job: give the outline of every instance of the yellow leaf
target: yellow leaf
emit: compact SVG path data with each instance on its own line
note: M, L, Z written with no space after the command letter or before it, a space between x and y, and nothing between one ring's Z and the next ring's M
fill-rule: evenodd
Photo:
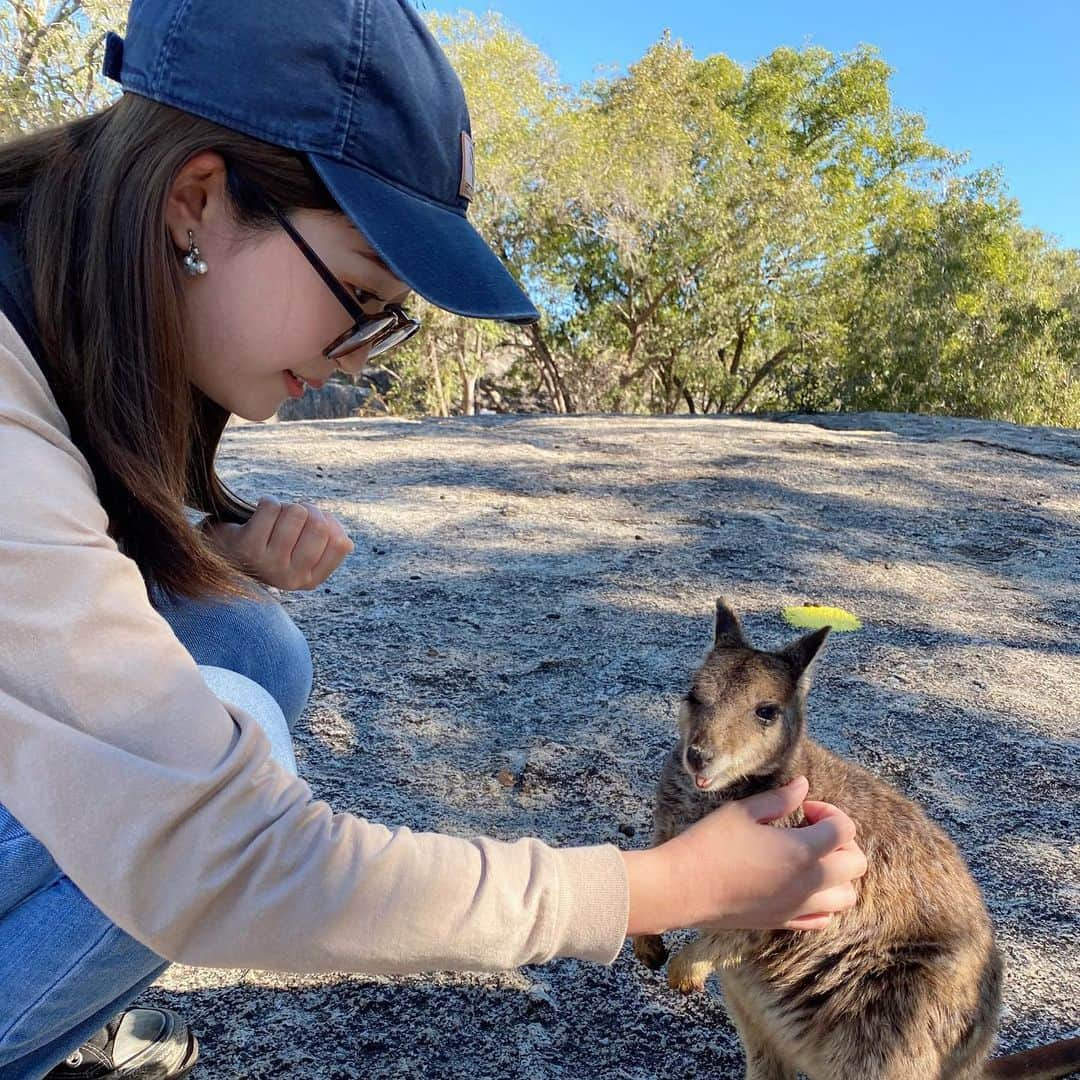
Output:
M853 631L862 628L862 622L857 616L845 610L836 607L811 605L785 607L782 612L784 618L791 626L803 628L818 628L830 625L834 631Z

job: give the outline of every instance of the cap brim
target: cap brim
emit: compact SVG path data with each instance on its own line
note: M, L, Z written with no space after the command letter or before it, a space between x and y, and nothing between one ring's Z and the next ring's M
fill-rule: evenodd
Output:
M363 234L393 274L430 303L462 316L525 323L538 321L539 312L466 217L394 186L363 170L310 152L307 156L342 210Z

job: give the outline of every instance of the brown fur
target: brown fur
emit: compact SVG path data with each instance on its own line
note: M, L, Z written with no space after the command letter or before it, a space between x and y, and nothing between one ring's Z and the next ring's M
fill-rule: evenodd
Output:
M837 804L854 818L868 863L867 873L856 885L860 902L821 931L705 931L670 960L669 985L684 992L700 991L713 970L720 974L728 1010L745 1048L748 1080L794 1080L797 1070L816 1080L970 1080L983 1075L994 1042L1000 1006L1002 965L982 896L952 841L916 806L863 769L830 753L804 735L804 710L809 668L828 630L815 632L776 654L750 647L734 614L718 600L715 645L696 674L680 714L680 741L664 763L655 805L655 844L663 843L724 802L772 788L801 773L810 779L810 797ZM661 967L668 953L659 935L635 938L634 953L651 968ZM694 771L713 779L709 791L695 787Z

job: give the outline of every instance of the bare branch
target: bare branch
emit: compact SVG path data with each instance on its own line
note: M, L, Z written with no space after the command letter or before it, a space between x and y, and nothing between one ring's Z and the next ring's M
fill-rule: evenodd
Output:
M736 413L740 412L758 385L782 362L795 351L794 346L785 346L759 367L746 389L733 406L731 412Z

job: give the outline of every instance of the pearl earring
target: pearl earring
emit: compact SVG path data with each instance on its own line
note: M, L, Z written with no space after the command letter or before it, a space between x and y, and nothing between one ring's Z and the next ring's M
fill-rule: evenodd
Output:
M208 265L202 258L198 247L195 242L193 233L191 229L187 230L189 239L189 250L183 261L183 266L186 273L192 277L203 275L208 272Z

